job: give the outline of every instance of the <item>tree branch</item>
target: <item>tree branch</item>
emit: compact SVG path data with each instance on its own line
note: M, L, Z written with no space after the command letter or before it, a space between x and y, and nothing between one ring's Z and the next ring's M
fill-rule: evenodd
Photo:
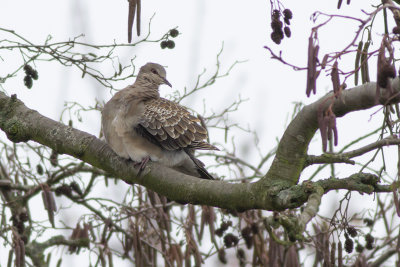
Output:
M295 185L307 159L306 154L309 142L317 129L317 112L319 105L326 104L325 99L333 95L329 94L314 103L303 108L291 123L285 132L279 145L276 156L270 169L265 177L258 182L252 183L231 184L221 181L210 181L196 178L178 172L151 161L141 177L137 177L137 172L130 160L125 160L117 156L105 143L94 136L47 118L35 111L27 108L15 95L9 97L0 92L0 127L12 142L25 142L31 140L49 147L60 153L68 154L114 175L129 184L140 184L177 202L209 205L228 209L241 211L251 209L280 210L297 207L306 202L310 193L296 191ZM375 105L375 83L370 83L343 92L341 99L334 100L333 110L337 116L342 116L349 112L369 108ZM326 184L336 189L340 188L359 191L381 190L377 187L365 189L360 183L355 183L354 187L345 186L345 181L338 181ZM398 89L398 82L392 87ZM293 203L288 199L297 199ZM381 104L387 100L382 99ZM283 194L287 198L282 198Z
M376 142L372 143L358 149L353 150L348 152L337 154L331 154L327 153L319 156L309 155L305 165L308 166L314 164L339 163L348 163L353 165L356 163L352 160L349 159L355 157L362 155L366 153L385 146L396 145L400 145L400 140L395 136L391 136L386 138L385 138Z
M313 103L304 107L291 122L284 133L281 139L273 162L268 172L260 182L266 185L275 184L285 184L288 186L297 184L301 172L307 164L307 151L310 142L318 128L318 120L317 115L319 109L325 110L328 106L332 104L332 110L337 117L341 117L351 112L368 109L379 104L399 103L400 99L398 95L394 97L388 95L386 89L381 89L381 95L378 104L375 100L376 90L376 83L372 82L343 91L340 97L336 99L331 92ZM399 91L399 79L397 78L392 81L392 88L397 94ZM354 156L362 151L355 153L349 155Z
M209 181L189 176L176 171L154 162L150 162L141 177L137 177L137 171L131 161L122 159L111 150L108 145L94 136L44 117L36 111L29 109L13 95L9 97L0 92L0 127L12 142L26 142L31 140L51 148L61 154L67 154L84 161L107 172L112 174L129 184L140 184L173 200L183 203L203 204L221 207L233 210L243 210L255 208L273 209L273 204L270 198L262 195L256 196L255 184L230 184L220 181Z

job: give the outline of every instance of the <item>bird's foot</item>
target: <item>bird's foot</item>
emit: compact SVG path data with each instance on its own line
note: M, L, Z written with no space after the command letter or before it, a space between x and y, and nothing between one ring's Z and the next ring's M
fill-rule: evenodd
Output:
M134 165L137 169L137 167L139 168L138 175L139 176L140 176L142 172L145 168L147 163L149 162L150 158L149 156L146 157L142 159L143 160L139 162L135 162Z

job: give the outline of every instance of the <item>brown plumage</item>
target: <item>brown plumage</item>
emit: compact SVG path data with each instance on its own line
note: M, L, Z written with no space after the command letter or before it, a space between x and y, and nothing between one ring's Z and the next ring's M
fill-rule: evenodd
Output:
M160 84L172 85L166 80L165 70L160 64L148 63L140 69L137 79L134 84L118 92L105 106L102 113L102 123L103 131L106 141L116 153L122 157L129 158L136 162L140 162L142 169L148 160L157 161L164 165L174 168L186 174L208 179L214 178L206 171L202 162L194 157L194 150L198 149L213 150L219 150L205 141L207 137L207 130L199 124L200 120L192 115L186 108L176 103L160 97L158 90Z

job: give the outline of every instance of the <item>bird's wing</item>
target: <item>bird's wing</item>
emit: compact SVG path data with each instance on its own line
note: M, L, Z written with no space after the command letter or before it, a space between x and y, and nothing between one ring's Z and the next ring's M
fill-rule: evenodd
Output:
M217 150L217 148L204 141L207 137L207 130L199 124L200 120L189 113L183 106L162 98L148 100L144 104L144 112L143 112L136 130L145 137L161 146L163 148L167 150L178 150L183 148L194 149Z

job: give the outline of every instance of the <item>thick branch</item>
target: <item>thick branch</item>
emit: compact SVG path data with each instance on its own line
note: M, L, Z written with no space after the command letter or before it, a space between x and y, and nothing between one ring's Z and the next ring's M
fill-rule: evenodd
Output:
M354 88L343 91L340 98L335 99L332 92L313 103L304 107L297 115L290 124L283 135L280 142L273 162L270 169L266 175L260 182L265 184L278 183L285 183L289 185L297 184L301 172L307 164L307 150L310 142L318 128L317 114L322 104L322 111L332 103L333 103L332 109L337 117L341 117L351 112L355 111L368 109L379 104L375 103L376 83L372 82ZM390 103L397 103L400 101L399 97L391 98L388 95L385 89L382 89L379 101L382 104L387 104L390 99ZM397 93L399 90L399 80L397 78L392 81L392 87ZM345 156L356 156L356 152Z
M258 194L254 184L231 184L220 181L208 181L183 174L151 161L141 177L137 177L137 171L131 161L124 160L116 155L105 143L94 136L76 129L67 126L45 117L33 110L29 109L20 101L15 96L9 97L0 92L0 127L11 141L18 142L35 141L51 148L60 153L71 155L118 177L129 184L139 184L179 202L210 205L235 210L244 210L253 208L274 209L272 201L265 189L263 194Z
M0 127L7 135L10 140L17 142L35 141L51 148L58 152L70 155L112 174L130 184L140 184L177 202L209 205L234 210L244 210L257 208L269 210L281 210L291 207L297 207L306 202L310 193L296 191L296 187L289 188L295 184L307 158L306 154L308 145L317 128L317 108L330 94L315 103L305 107L296 117L288 127L279 145L276 157L266 177L271 179L263 179L255 183L232 184L220 181L212 181L200 179L183 174L161 165L153 162L149 163L146 169L141 177L137 177L137 171L131 162L118 157L106 144L94 136L67 126L45 117L33 110L28 109L16 96L9 97L0 92ZM336 115L342 116L351 111L365 109L374 106L374 96L375 84L371 83L344 92L341 100L335 100L334 109ZM292 193L286 194L286 198L282 198L282 192L288 193L291 189ZM353 188L349 190L364 191L359 188ZM295 201L286 201L290 199Z

